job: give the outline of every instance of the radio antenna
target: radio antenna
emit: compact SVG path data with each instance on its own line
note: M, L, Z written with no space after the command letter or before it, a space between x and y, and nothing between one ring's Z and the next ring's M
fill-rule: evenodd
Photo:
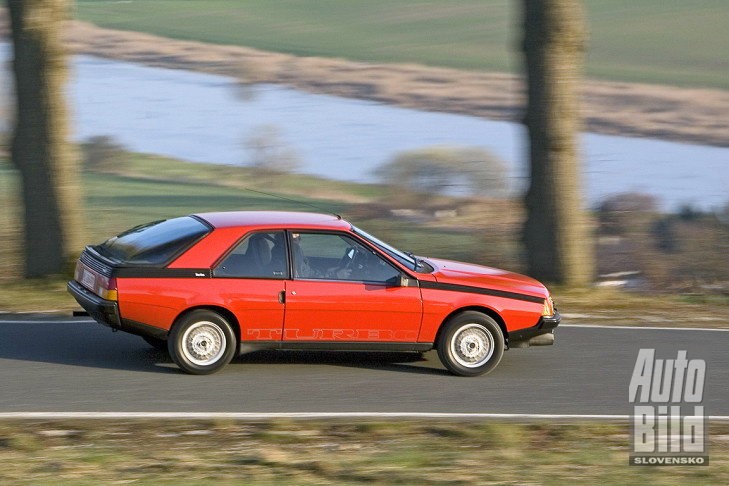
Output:
M269 193L247 187L242 188L246 190L255 193L275 198L300 205L304 205L317 210L318 211L334 215L341 220L342 216L339 214L331 211L327 209L314 204L303 201L297 200L283 196L279 194Z

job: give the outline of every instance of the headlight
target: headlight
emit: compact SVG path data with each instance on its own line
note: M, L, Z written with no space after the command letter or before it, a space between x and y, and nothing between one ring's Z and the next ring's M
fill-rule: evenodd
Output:
M544 300L544 304L542 314L542 316L546 317L550 317L554 315L554 305L552 297L550 296Z

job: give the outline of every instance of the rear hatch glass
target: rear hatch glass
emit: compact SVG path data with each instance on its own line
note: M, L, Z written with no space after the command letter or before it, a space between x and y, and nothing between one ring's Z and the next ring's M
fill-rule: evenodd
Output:
M157 221L135 227L107 240L101 244L92 248L103 257L122 264L145 265L162 265L168 263L175 257L179 255L211 230L211 228L194 217L187 216L167 220Z

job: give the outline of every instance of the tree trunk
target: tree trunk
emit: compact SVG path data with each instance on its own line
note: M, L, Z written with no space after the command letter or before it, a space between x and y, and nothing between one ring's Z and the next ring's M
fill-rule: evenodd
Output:
M580 128L580 118L578 98L584 58L585 33L583 8L581 0L524 0L524 35L523 50L525 54L528 90L528 105L525 119L530 145L530 186L525 197L527 213L523 236L528 254L529 273L540 280L574 286L588 285L593 278L593 253L592 232L581 198L581 177L577 138Z
M81 214L78 161L72 148L67 141L68 126L65 102L66 53L60 37L68 6L66 0L7 0L11 21L14 54L13 67L16 89L16 121L11 146L11 158L21 177L21 189L24 208L24 273L26 277L37 277L62 273L65 269L71 253L80 249Z

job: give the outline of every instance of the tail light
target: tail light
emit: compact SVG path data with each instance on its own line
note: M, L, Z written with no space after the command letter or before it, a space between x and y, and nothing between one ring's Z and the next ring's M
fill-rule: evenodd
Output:
M77 282L81 282L82 281L84 265L82 264L80 260L79 259L76 263L74 274L74 278Z
M115 277L106 277L99 274L98 281L99 284L97 290L97 294L104 299L114 301L118 301L117 282Z
M110 274L111 270L106 267L95 264L97 262L92 262L88 264L82 261L84 257L82 254L81 260L77 261L74 276L75 280L87 289L105 300L118 301L117 283L116 278L112 276L107 276L102 273Z

